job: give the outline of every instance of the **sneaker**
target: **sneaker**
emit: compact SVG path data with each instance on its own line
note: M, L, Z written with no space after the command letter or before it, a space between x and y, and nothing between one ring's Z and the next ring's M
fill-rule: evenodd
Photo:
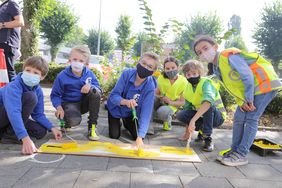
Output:
M206 137L204 140L204 146L202 148L203 152L204 151L210 152L214 150L214 145L212 141L212 139L209 135L209 137Z
M196 137L195 142L203 142L204 140L203 134L201 130L200 132L199 130L197 138Z
M167 123L169 122L164 122L163 125L163 130L168 131L170 131L172 128L171 124Z
M19 139L15 136L17 135L12 135L5 133L4 132L1 138L1 143L4 144L22 144L22 141L18 140Z
M220 151L217 156L216 160L221 161L223 161L221 160L225 157L228 157L232 152L231 148L228 148L228 149Z
M231 167L244 165L248 164L248 162L247 158L236 152L233 152L228 155L230 156L224 157L221 161L221 163L227 166L233 166Z
M96 125L94 124L92 124L92 127L91 125L88 131L88 139L94 141L96 141L100 139L101 138L97 135L96 130Z
M147 135L154 135L155 134L153 125L151 124L150 123L147 133Z

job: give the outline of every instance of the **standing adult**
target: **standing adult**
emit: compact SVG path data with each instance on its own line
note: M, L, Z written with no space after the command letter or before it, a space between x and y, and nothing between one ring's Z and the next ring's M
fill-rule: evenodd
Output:
M20 28L24 26L24 22L21 10L18 3L14 0L0 0L1 3L0 8L0 48L4 49L5 58L8 72L9 80L9 82L13 80L16 74L14 67L14 61L17 57L19 53L20 43Z

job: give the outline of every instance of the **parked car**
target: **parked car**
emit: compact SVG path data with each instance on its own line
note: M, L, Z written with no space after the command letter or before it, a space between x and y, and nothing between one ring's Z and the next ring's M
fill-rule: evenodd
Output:
M103 74L103 69L101 63L102 62L105 60L104 56L92 55L91 55L88 67L91 68L97 69L97 70Z

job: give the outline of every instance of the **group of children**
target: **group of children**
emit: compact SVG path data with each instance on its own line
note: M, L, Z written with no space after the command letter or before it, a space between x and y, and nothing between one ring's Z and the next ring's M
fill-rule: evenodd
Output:
M109 132L109 137L116 139L120 138L122 124L130 133L138 148L143 147L143 140L147 133L153 113L163 121L163 129L168 131L172 129L171 122L175 113L177 119L186 124L185 134L179 139L186 140L190 138L194 130L199 132L196 141L204 141L203 151L213 151L214 147L211 137L213 128L222 125L226 117L226 112L219 93L219 85L209 78L203 76L204 69L202 63L196 60L189 60L182 67L183 76L179 74L180 70L177 60L172 57L168 57L164 60L163 69L163 74L158 77L157 82L152 75L158 69L159 57L155 53L147 52L141 56L135 68L124 70L110 94L107 101ZM238 105L234 118L232 145L230 150L223 155L219 155L217 159L223 164L229 166L243 165L248 163L246 156L255 137L258 126L258 121L264 110L282 86L271 64L256 53L247 53L234 48L228 49L218 52L218 46L212 37L206 36L200 36L194 42L194 51L201 61L212 63L213 71L221 83L234 97ZM43 93L39 83L48 73L48 64L43 58L35 56L25 61L23 68L23 72L18 74L15 80L0 89L0 137L2 143L19 142L23 144L22 149L22 154L31 154L38 151L30 137L43 138L48 131L52 131L56 139L62 139L62 132L53 125L44 114ZM88 139L94 141L99 139L96 130L102 90L95 75L87 67L91 53L87 46L77 46L71 50L69 61L70 65L57 75L50 95L52 103L56 110L56 117L66 122L65 130L80 124L82 114L89 112L88 121Z

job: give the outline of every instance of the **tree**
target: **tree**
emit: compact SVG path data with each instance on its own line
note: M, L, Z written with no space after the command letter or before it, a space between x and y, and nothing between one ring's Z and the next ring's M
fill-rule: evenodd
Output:
M234 35L236 36L232 36L227 40L226 40L225 44L225 48L229 48L234 47L242 50L247 51L247 48L244 41L243 40L243 39L241 35Z
M69 34L64 43L65 46L68 47L72 48L73 47L77 45L84 44L86 39L86 35L83 31L83 29L76 25L75 24L73 31Z
M104 56L110 54L114 49L115 45L114 41L108 32L104 31L101 31L100 46L100 54ZM86 38L86 42L89 47L92 54L97 54L98 36L98 30L94 29L90 29L87 37Z
M243 39L241 35L241 17L236 15L233 15L228 23L228 29L233 31L232 35L226 40L225 44L225 48L235 47L236 48L247 51L247 48Z
M282 60L282 2L277 0L278 1L274 1L270 4L266 4L264 8L262 9L261 14L261 20L257 24L253 37L255 40L255 44L257 45L259 52L271 60L276 71L278 72L278 68L280 60Z
M54 61L60 45L64 42L74 29L75 25L77 22L77 18L75 17L67 4L57 1L56 4L51 11L51 13L44 17L41 21L40 25L40 29L43 34L43 37L47 39L47 44L51 46L51 60Z
M30 56L34 55L38 53L38 49L39 27L42 17L47 15L49 11L52 7L54 3L54 0L23 0L23 14L25 25L26 26L22 28L21 33L21 49L22 55L21 59L23 60Z
M135 37L133 36L132 35L131 26L132 24L129 16L125 15L121 15L119 18L119 20L116 28L115 31L117 34L117 40L116 38L117 48L118 48L122 50L122 61L124 61L124 57L129 53L133 46L135 41Z
M235 35L240 35L241 33L241 17L237 15L233 14L228 23L228 27L229 31L231 29L236 29L236 31L232 34Z
M139 3L140 8L138 8L142 11L143 11L144 16L143 17L144 21L145 31L148 36L148 41L145 42L147 43L143 43L143 47L145 51L152 51L157 53L161 53L162 52L161 45L162 41L163 43L163 39L157 33L155 26L155 23L153 22L152 15L152 10L150 9L146 0L138 0L140 4Z
M141 32L137 34L136 41L133 47L134 53L135 56L139 56L139 58L142 54L142 44L147 42L149 39L149 38L147 34L143 32Z
M193 57L194 53L192 48L195 37L199 35L209 35L219 40L220 36L220 35L223 30L223 25L222 27L221 21L219 17L216 13L210 13L203 15L199 13L195 16L191 16L190 21L187 21L184 25L184 29L176 39L175 42L177 44L178 48L176 55L178 59L182 59L182 61L183 61L189 58Z

